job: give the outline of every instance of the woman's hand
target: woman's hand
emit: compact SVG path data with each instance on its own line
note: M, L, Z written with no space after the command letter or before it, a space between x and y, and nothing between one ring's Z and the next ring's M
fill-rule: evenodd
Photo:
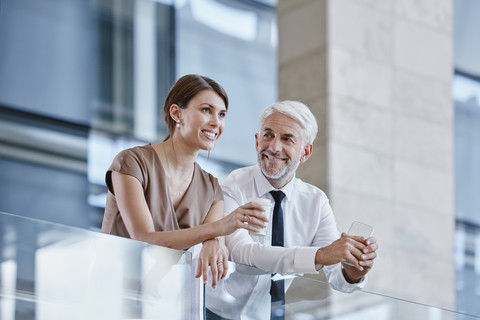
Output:
M197 269L196 278L203 277L205 285L208 281L208 267L210 267L212 278L212 287L215 288L217 284L217 281L223 279L227 275L228 269L228 250L225 245L223 238L215 238L204 242L199 256L199 260Z
M226 216L216 222L219 224L219 229L222 235L228 235L241 228L254 232L266 227L266 223L269 221L267 216L263 212L262 207L258 204L254 202L251 202L239 207Z

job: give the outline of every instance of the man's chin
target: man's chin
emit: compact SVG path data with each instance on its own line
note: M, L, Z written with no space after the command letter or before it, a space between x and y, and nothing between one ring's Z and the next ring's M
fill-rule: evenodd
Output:
M285 170L274 170L266 169L268 168L264 166L262 167L261 168L263 173L266 178L273 180L279 180L284 177L285 173Z

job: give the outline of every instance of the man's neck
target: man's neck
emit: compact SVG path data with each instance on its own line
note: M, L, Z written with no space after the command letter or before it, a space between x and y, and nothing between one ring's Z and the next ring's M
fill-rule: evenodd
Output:
M293 179L294 175L291 176L285 179L280 180L276 180L272 179L269 178L264 175L268 182L276 189L280 189L284 187L286 185Z

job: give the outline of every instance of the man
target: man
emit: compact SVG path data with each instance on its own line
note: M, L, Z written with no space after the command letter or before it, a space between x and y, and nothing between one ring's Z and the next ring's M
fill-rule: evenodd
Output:
M282 274L297 273L315 273L323 269L331 285L338 290L349 292L364 286L366 273L372 268L378 246L374 237L366 238L339 235L329 202L325 194L315 186L308 184L295 177L295 173L299 165L308 160L313 150L313 143L318 131L316 119L306 105L296 101L285 101L275 103L265 109L260 119L259 130L255 136L258 165L234 170L222 183L225 205L225 212L230 212L254 198L266 198L274 202L271 190L283 191L284 196L281 202L283 213L283 246L272 246L272 227L275 217L269 222L269 229L266 237L250 236L246 230L239 230L227 237L226 242L232 261L254 266L260 269ZM348 261L351 265L339 263Z
M306 105L295 101L282 101L267 107L261 115L259 129L255 136L258 165L234 170L221 184L224 194L224 212L228 213L256 198L268 199L275 207L269 223L266 236L251 236L246 229L240 229L225 238L232 261L267 271L267 279L263 276L254 277L237 271L229 278L224 286L235 299L226 299L221 291L207 290L207 319L225 319L241 312L254 313L257 319L267 318L265 312L270 312L271 319L281 319L284 315L283 304L284 284L282 280L276 281L277 276L270 278L269 274L316 273L323 269L330 284L338 290L349 292L362 288L366 282L365 276L372 267L378 246L375 239L371 237L367 239L339 234L328 199L321 190L296 178L295 173L299 165L308 160L314 150L312 145L318 130L316 119ZM247 214L242 219L247 223L255 219Z

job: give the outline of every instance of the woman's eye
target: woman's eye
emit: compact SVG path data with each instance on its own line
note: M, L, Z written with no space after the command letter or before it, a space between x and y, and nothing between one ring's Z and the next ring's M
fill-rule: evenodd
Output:
M210 108L204 108L203 107L202 112L205 112L210 113Z
M221 118L225 118L226 117L226 113L225 112L221 112L220 114L219 112L219 117Z

